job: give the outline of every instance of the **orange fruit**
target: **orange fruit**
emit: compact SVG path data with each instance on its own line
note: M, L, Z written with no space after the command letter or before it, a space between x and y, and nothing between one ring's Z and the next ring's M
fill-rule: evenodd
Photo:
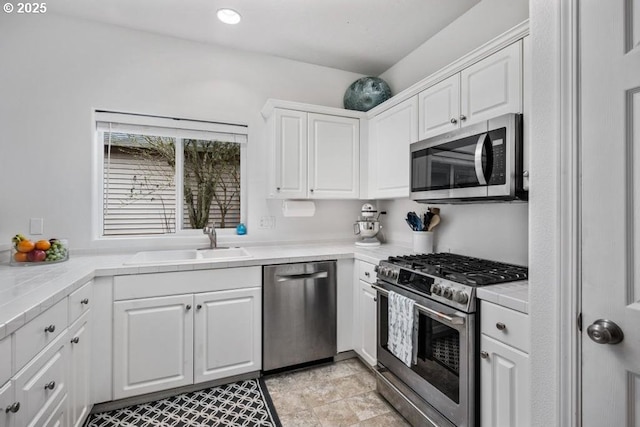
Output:
M25 262L28 260L27 255L27 253L20 252L16 252L14 255L14 260L18 262Z
M35 244L29 240L23 240L18 243L18 244L16 249L20 252L26 253L31 251L35 248Z
M47 240L40 240L35 243L35 248L41 250L46 251L51 247L51 243Z

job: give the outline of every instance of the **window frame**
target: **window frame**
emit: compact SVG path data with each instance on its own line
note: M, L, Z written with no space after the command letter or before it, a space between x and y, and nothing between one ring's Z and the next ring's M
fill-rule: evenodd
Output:
M184 193L183 189L184 169L183 141L189 137L175 137L176 149L176 165L174 178L176 195L175 216L175 233L158 234L112 235L104 235L104 142L105 131L98 129L98 122L105 122L104 118L112 117L124 120L128 124L144 126L162 127L170 121L177 121L181 124L189 125L194 124L198 127L206 128L212 125L226 133L234 133L245 136L245 141L237 142L240 146L240 223L247 223L247 154L249 133L248 126L224 123L220 123L123 113L117 113L100 110L94 110L92 119L93 127L93 154L94 162L93 193L94 197L93 206L93 242L102 242L135 241L142 243L147 240L155 242L164 241L168 243L174 243L182 241L186 243L198 236L201 241L203 234L201 229L183 229L184 213ZM215 228L219 237L225 237L236 236L236 228ZM244 127L244 133L237 133L232 130ZM177 129L184 129L184 127L173 126Z

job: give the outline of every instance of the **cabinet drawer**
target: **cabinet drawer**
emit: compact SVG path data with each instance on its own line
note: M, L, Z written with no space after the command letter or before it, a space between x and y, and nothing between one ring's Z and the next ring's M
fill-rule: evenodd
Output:
M359 263L359 279L364 281L368 283L375 283L377 275L374 270L375 266L376 265L361 261Z
M65 298L15 332L15 356L16 370L20 369L25 365L39 352L65 330L67 326L67 318L68 314L67 309L68 304Z
M12 355L11 338L12 337L8 336L1 340L0 341L0 387L8 381L11 376L12 362Z
M14 382L17 401L21 404L20 410L16 414L16 425L23 426L41 426L49 418L61 400L65 398L67 392L66 379L66 367L68 362L66 354L67 348L65 344L68 336L65 331L44 351L16 375Z
M529 316L525 314L494 304L482 300L481 305L481 332L486 335L529 354L530 342Z
M70 325L84 313L89 310L92 298L93 281L91 281L75 291L69 296L68 319L68 324Z

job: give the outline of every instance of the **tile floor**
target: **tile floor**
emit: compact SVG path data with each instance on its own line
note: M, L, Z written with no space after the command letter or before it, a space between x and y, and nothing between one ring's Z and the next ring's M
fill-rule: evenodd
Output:
M411 427L375 390L375 376L359 359L355 358L328 365L324 365L295 372L281 374L265 378L266 384L283 427L335 427L342 426L375 427Z

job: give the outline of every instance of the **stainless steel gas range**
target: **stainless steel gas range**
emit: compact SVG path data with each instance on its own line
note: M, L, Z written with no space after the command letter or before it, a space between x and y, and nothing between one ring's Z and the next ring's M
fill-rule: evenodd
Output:
M377 389L401 413L415 426L460 427L479 427L479 364L478 353L480 331L479 312L476 301L476 287L527 279L528 269L524 267L448 253L391 257L386 261L381 261L376 269L378 279L376 283L378 320L377 333L378 366L377 375ZM387 349L388 333L388 294L391 290L415 301L415 308L418 312L417 362L409 368Z

